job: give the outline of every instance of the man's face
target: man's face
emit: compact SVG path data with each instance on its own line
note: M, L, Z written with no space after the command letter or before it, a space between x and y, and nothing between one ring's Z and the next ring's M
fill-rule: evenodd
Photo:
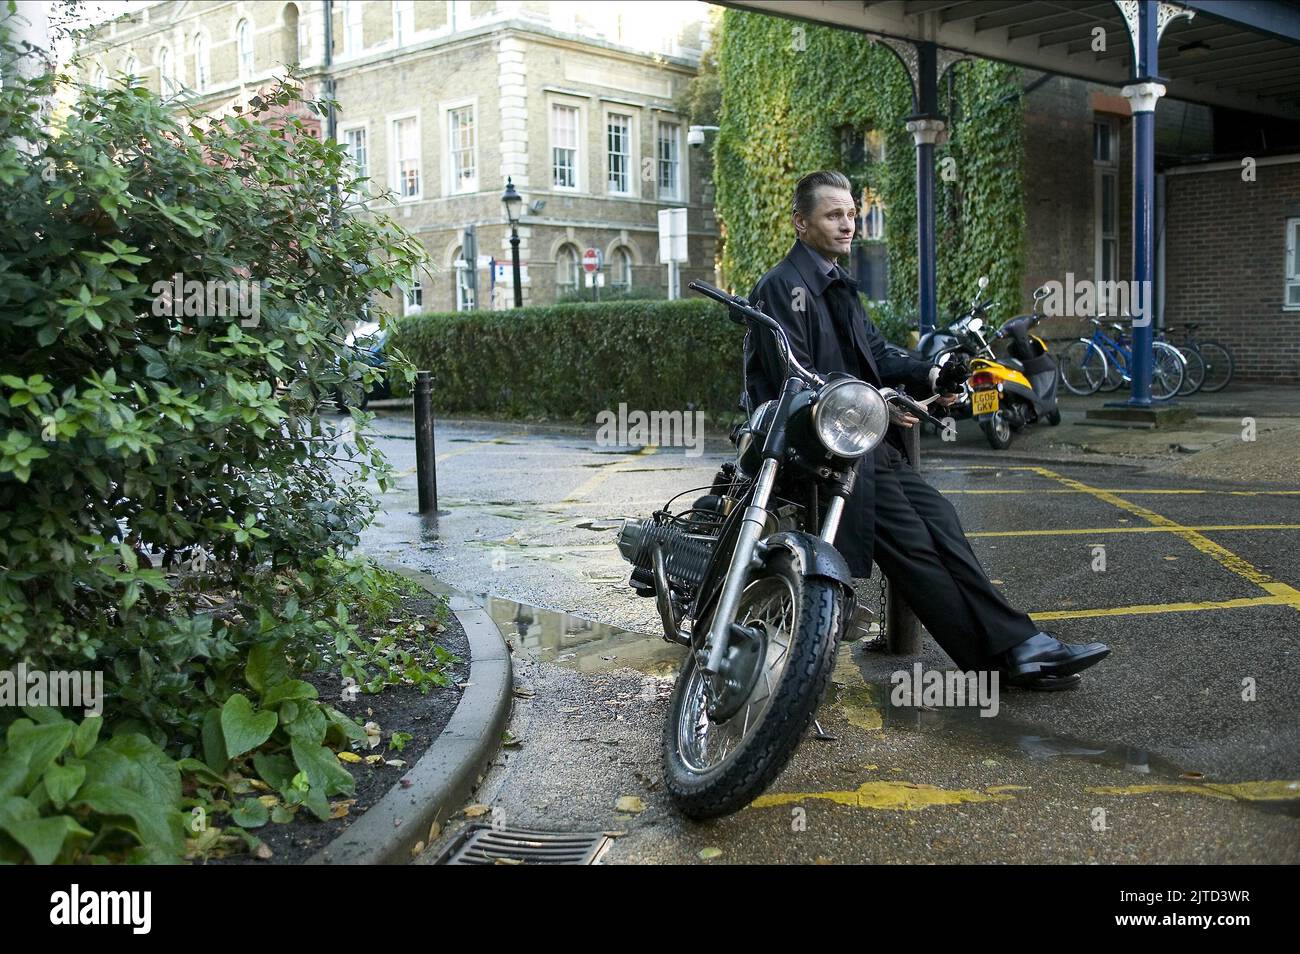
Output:
M849 253L855 230L856 207L852 194L847 190L823 186L817 189L817 203L811 215L806 217L798 212L794 212L794 222L797 234L807 244L830 260Z

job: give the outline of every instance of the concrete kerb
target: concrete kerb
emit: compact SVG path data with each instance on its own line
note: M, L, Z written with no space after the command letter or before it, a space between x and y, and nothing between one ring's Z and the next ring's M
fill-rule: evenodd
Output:
M393 570L419 583L431 594L449 597L450 608L465 630L470 649L470 671L466 687L448 725L403 777L410 787L397 784L341 834L308 860L307 864L403 864L411 861L413 848L418 842L432 843L429 834L434 822L441 826L468 797L499 748L511 708L513 680L511 659L505 640L487 612L468 597L423 574L392 565Z

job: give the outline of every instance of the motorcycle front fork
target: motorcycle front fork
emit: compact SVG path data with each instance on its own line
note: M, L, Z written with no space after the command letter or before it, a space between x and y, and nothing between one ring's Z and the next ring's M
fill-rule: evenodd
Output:
M759 542L768 517L767 505L770 499L778 468L776 460L769 458L764 460L756 480L750 503L743 516L737 539L707 639L708 657L701 667L702 674L713 675L718 672L727 651L740 598L750 572L762 565ZM845 497L835 494L827 505L819 536L823 540L833 545L845 504Z

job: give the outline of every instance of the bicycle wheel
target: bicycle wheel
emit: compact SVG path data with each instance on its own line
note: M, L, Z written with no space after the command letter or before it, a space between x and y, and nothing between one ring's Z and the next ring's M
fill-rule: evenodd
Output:
M1201 389L1205 393L1214 393L1223 389L1231 380L1234 369L1234 360L1230 351L1226 346L1214 341L1204 341L1197 344L1196 348L1204 363L1205 371Z
M1118 389L1129 380L1125 367L1121 365L1119 357L1108 359L1107 372L1098 389L1104 392L1112 392Z
M1079 339L1066 346L1060 354L1059 367L1062 382L1073 394L1086 395L1094 393L1106 378L1107 372L1107 360L1100 348L1089 339Z
M1184 346L1177 349L1185 360L1183 385L1178 392L1179 396L1187 396L1200 390L1204 382L1206 367L1200 353L1190 346Z
M1178 350L1168 343L1158 341L1153 343L1151 387L1151 396L1153 400L1168 400L1178 394L1185 376L1184 364Z

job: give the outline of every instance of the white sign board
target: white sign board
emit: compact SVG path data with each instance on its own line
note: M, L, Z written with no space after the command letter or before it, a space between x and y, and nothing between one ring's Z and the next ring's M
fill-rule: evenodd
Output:
M658 210L659 243L659 263L684 263L688 262L687 243L687 209L683 208Z

